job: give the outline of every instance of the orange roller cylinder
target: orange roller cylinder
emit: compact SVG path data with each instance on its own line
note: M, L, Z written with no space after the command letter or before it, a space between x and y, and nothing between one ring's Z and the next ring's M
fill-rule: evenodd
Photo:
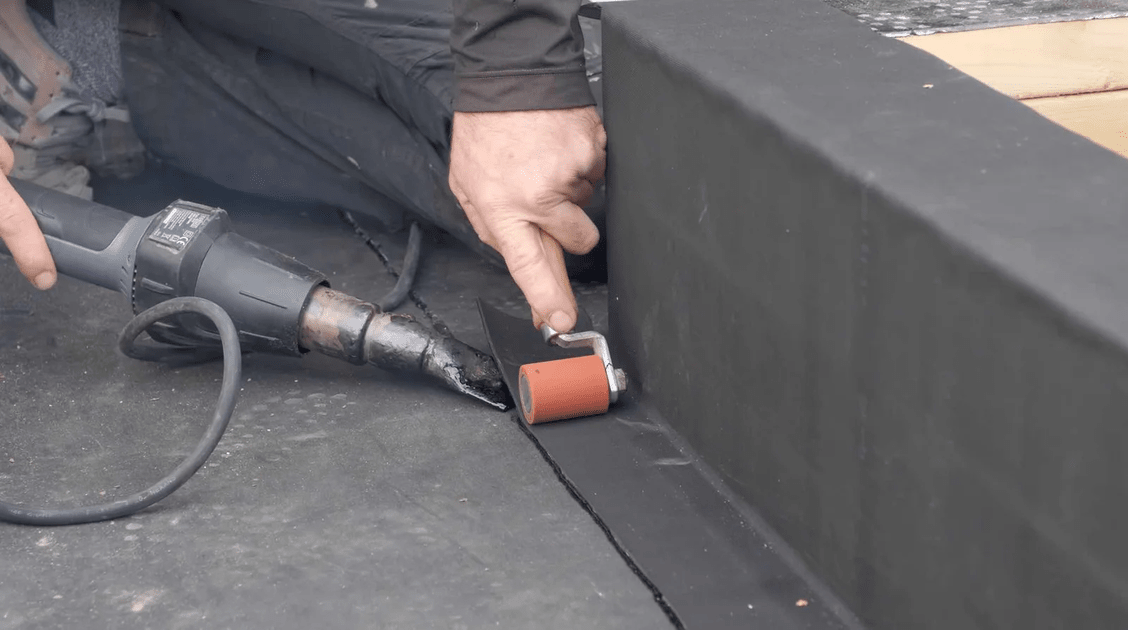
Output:
M522 414L529 424L534 424L601 414L608 410L610 402L610 392L604 364L598 355L585 356L524 365L520 368L519 383L519 402Z

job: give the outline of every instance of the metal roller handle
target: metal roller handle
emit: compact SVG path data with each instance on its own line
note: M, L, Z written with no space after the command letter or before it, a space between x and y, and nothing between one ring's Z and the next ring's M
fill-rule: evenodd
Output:
M615 368L612 362L608 345L604 336L594 331L565 333L560 333L547 324L542 324L540 328L542 336L546 343L554 344L563 348L573 348L584 347L591 348L596 356L600 357L604 365L609 388L611 405L616 403L622 393L626 391L628 384L627 374L621 369Z

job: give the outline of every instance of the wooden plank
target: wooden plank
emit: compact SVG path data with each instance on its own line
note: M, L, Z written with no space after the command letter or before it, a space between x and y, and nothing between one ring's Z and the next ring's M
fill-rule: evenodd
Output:
M1007 27L952 33L905 37L904 41L936 56L999 91L1019 99L1097 92L1128 88L1128 18L1120 18Z
M1046 117L1071 130L1128 158L1128 89L1109 92L1034 99L1021 101Z

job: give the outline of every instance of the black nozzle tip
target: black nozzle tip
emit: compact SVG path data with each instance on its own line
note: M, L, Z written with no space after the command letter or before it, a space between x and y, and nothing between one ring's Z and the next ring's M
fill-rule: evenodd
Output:
M477 399L501 411L507 411L515 406L496 361L490 356L453 339L447 339L447 343L442 343L432 349L430 364L435 368L427 371L440 378L452 389Z

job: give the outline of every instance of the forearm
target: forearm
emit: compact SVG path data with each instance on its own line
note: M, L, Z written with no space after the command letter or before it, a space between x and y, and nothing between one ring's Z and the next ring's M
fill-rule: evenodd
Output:
M581 0L453 0L454 20L451 36L457 86L454 110L466 112L505 111L583 107L595 104L585 73L582 35L577 16Z

